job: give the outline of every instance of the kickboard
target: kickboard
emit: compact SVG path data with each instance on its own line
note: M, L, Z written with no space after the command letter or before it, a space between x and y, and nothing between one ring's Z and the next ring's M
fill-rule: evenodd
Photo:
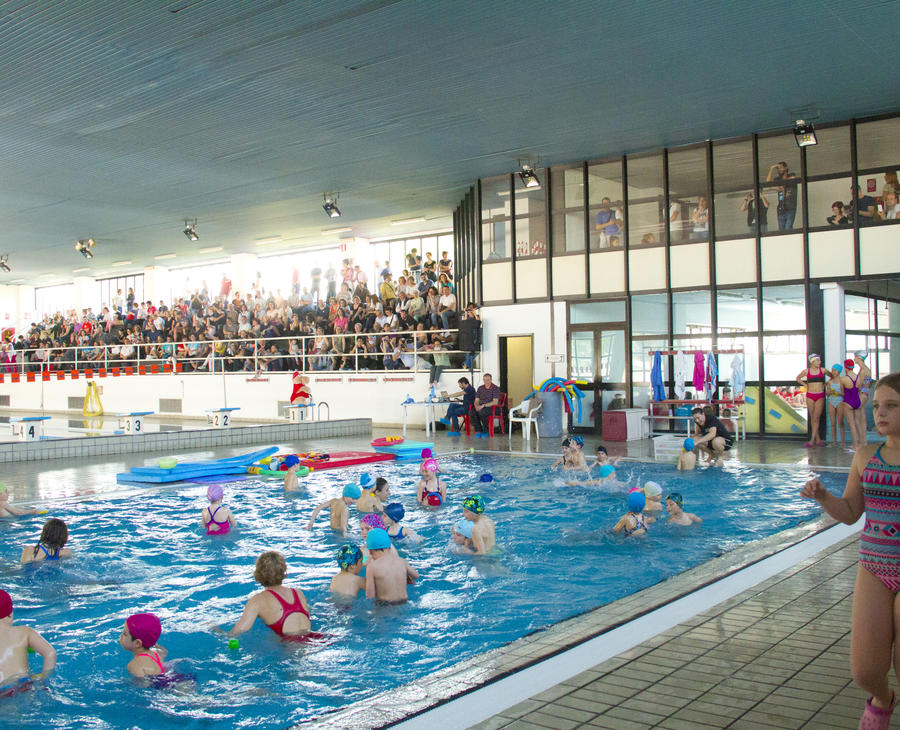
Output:
M159 472L168 472L188 469L192 470L223 466L248 466L260 460L277 452L277 447L268 447L268 448L245 454L222 459L196 462L180 462L170 470L157 466L137 466L132 468L131 472L137 474L155 474Z
M434 448L433 442L423 442L405 441L400 444L393 446L378 446L374 448L380 453L393 455L398 460L405 461L417 459L421 458L421 451L426 448Z
M395 458L394 454L357 451L340 451L338 452L329 452L329 459L325 460L301 459L301 465L319 471L330 469L353 466L367 463L371 463L391 460Z

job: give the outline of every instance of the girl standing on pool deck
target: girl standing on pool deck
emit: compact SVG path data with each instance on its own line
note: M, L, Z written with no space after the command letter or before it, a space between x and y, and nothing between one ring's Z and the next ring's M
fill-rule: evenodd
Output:
M888 679L895 652L900 651L900 535L894 527L900 520L900 373L892 373L879 381L874 391L874 417L878 433L887 438L885 444L862 447L855 454L844 492L840 498L829 493L818 479L811 480L802 488L801 495L816 500L830 516L847 524L853 524L865 513L866 517L860 540L860 557L852 609L850 658L852 677L870 695L859 724L859 728L888 729L896 698Z
M808 360L808 367L799 373L797 377L797 382L806 388L806 404L809 416L811 439L805 445L809 447L824 445L819 434L819 426L822 414L824 412L826 379L831 379L831 373L821 367L821 357L817 354L810 354Z

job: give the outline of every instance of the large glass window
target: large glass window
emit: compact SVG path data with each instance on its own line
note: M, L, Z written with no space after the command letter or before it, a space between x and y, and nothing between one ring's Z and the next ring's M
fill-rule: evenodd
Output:
M74 300L75 287L74 283L34 288L35 314L38 318L59 313L69 316L72 311L72 304ZM77 312L76 315L80 318L82 312Z
M621 247L624 243L624 214L622 200L622 161L605 162L588 165L589 216L590 224L590 246L592 250Z
M878 168L887 168L896 172L900 165L900 117L892 118L858 124L856 128L857 150L857 163L858 169L863 170Z
M665 204L662 159L661 154L627 159L628 201L627 222L629 234L629 245L633 247L638 246L665 243L665 229L666 213L663 209Z
M846 294L844 298L845 316L845 330L857 330L874 331L876 327L876 300L861 296Z
M802 199L800 187L800 153L792 133L762 138L758 140L761 189L760 194L770 203L769 212L776 214L769 219L768 231L790 231L802 228Z
M673 243L688 240L707 240L709 235L709 185L707 171L707 158L705 146L695 148L670 152L668 156L669 208L667 219L669 227L669 240Z
M133 294L136 302L144 301L144 274L125 276L97 280L99 299L95 305L99 307L94 311L101 312L104 305L112 309L120 296L123 310L127 302L130 290ZM171 293L167 298L167 304L171 299Z
M584 168L581 164L564 167L551 168L552 203L553 253L557 255L585 250L584 191ZM521 238L517 228L517 238Z
M713 161L715 192L715 229L717 237L745 235L756 235L756 224L757 206L753 182L753 167L752 144L749 140L741 142L715 145L713 149ZM764 200L760 213L760 223L764 233L767 229L769 211Z
M852 181L851 176L818 181L809 182L807 188L809 211L808 215L810 228L824 227L845 227L850 225L850 188Z
M737 336L746 333L758 332L757 290L753 288L721 290L717 291L717 321L719 337L731 335Z
M514 176L515 188L515 222L516 250L517 256L537 256L546 254L547 228L545 201L547 172L543 169L536 169L536 173L541 182L540 186L532 187L526 187L518 175Z
M786 335L763 336L765 377L767 382L786 381L793 382L801 371L807 366L807 338L805 334L784 334Z
M569 314L570 324L602 323L609 322L622 322L626 321L625 301L605 301L604 302L574 303L570 305Z
M632 296L631 316L632 336L668 334L668 299L666 294L649 294Z
M690 336L705 335L711 333L711 295L709 291L694 291L690 292L672 292L673 332L675 336L686 335Z
M851 167L850 142L850 129L847 125L822 129L816 128L817 145L806 147L806 167L807 177L830 174L849 172Z
M481 181L482 227L482 242L483 248L482 255L484 260L493 260L509 258L511 254L511 237L510 214L511 206L510 191L510 175L504 175L499 177L486 179Z
M650 385L650 377L653 361L653 352L668 349L667 340L663 338L653 338L649 339L632 339L632 387L633 407L638 408L645 408L650 404L652 392ZM664 381L667 380L667 368L668 358L662 358L663 375Z
M787 286L763 287L763 327L767 331L806 330L805 299L803 285L789 285ZM765 377L769 377L768 371Z

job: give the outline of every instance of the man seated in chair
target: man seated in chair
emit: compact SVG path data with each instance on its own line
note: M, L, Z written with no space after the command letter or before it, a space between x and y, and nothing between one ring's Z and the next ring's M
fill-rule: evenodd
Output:
M483 385L477 390L473 408L472 423L476 430L476 437L489 437L489 426L493 412L493 406L499 405L501 396L500 388L492 382L492 376L486 372L483 376Z
M460 390L447 396L451 399L463 399L458 403L450 403L445 417L440 419L440 422L447 426L453 426L448 435L459 435L460 429L458 421L458 417L466 414L473 408L476 397L476 391L469 381L466 377L460 377L458 383Z

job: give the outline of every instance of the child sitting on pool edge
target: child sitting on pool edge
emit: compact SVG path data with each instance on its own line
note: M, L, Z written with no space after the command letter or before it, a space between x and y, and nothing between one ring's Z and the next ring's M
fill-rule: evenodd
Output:
M223 491L221 484L213 484L207 488L207 498L211 504L203 509L201 516L201 524L205 529L207 535L226 535L232 527L236 527L236 521L229 507L222 505Z
M157 643L161 635L161 624L159 619L155 614L149 613L132 614L126 620L120 638L120 644L125 651L130 651L133 655L127 666L128 671L134 676L138 677L157 676L166 672L163 662L168 651Z
M670 516L666 522L684 526L688 526L695 522L702 523L702 519L692 513L683 512L683 499L680 493L674 492L666 497L666 508Z
M363 568L363 553L357 545L345 544L338 551L336 557L340 572L332 578L330 585L330 592L344 596L354 597L361 591L365 591L366 587L365 578L360 575Z
M56 664L56 650L33 629L27 626L17 626L13 624L13 606L11 597L5 590L0 590L0 697L6 697L31 688L33 680L42 680L52 672ZM43 657L42 672L31 677L27 653L30 648Z
M9 491L5 484L0 483L0 517L31 515L44 513L48 510L32 509L27 509L16 507L9 503Z
M470 553L475 553L474 545L472 540L474 523L463 517L451 526L451 536L454 543L459 547L459 552Z
M405 510L402 504L397 502L386 505L382 516L386 526L385 528L392 540L399 542L408 538L417 541L421 540L420 535L410 528L402 526L398 523L405 517Z
M26 546L22 551L20 560L22 564L46 561L57 561L61 558L71 557L73 553L70 549L64 547L68 539L68 530L65 522L56 518L51 518L44 524L38 544L34 546Z
M361 497L361 491L358 485L354 483L348 483L343 489L341 497L332 499L322 503L315 508L306 527L307 530L312 530L316 518L323 509L328 508L330 515L330 525L332 529L340 531L343 537L348 537L349 510L348 505L352 504Z
M692 470L696 468L697 457L694 452L695 444L693 438L686 438L683 443L683 446L678 458L677 465L677 470Z
M472 544L476 554L485 554L493 550L495 546L495 525L493 520L483 514L485 510L485 504L481 495L473 495L463 499L463 517L473 523L472 534Z
M294 454L287 454L282 461L282 466L285 470L284 483L284 488L286 492L290 492L299 490L299 481L297 473L301 465L299 457Z
M643 515L643 511L646 503L645 495L640 491L635 491L628 494L627 503L628 512L622 516L613 528L613 532L617 532L624 531L625 536L636 535L645 535L647 525L655 521L655 518Z
M402 604L408 600L407 585L412 585L419 576L418 572L413 568L393 550L390 537L384 529L373 529L367 534L366 543L370 556L367 566L366 585L366 598L374 598L380 604Z

